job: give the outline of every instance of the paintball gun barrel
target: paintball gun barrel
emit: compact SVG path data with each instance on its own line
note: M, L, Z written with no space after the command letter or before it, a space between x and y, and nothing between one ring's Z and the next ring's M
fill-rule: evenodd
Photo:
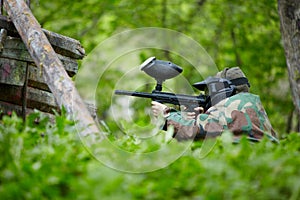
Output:
M177 94L164 92L156 91L155 90L150 93L140 92L136 92L121 90L117 90L116 89L115 94L120 95L134 96L136 97L149 98L155 101L162 103L166 103L176 105L184 105L186 108L185 112L186 111L191 112L195 112L193 108L199 107L203 107L206 111L207 103L208 101L206 96L205 95L193 96L181 94Z

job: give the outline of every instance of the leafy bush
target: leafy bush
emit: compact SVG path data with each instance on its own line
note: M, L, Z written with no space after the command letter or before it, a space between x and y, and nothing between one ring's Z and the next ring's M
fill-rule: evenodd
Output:
M226 140L226 134L218 139L214 148L206 158L198 159L202 142L194 142L186 153L180 158L167 167L153 172L140 174L122 173L107 167L92 158L83 147L75 131L74 123L64 115L56 115L54 123L37 112L28 116L25 123L13 113L11 117L5 115L0 122L0 193L1 199L145 199L254 199L300 199L300 136L296 133L288 135L277 144L272 143L267 140L253 144L243 138L239 144L232 144ZM130 141L131 137L119 139L125 141L128 148L135 149L144 147L135 147L136 143Z
M1 179L0 196L4 199L41 199L41 197L48 199L56 197L72 196L72 182L76 180L81 174L85 167L84 159L89 159L86 153L80 149L80 142L74 136L70 134L74 125L63 116L56 116L56 122L53 127L47 118L42 116L38 113L34 113L28 117L25 123L14 114L10 117L4 116L0 125L0 151L1 155L0 166L0 175Z

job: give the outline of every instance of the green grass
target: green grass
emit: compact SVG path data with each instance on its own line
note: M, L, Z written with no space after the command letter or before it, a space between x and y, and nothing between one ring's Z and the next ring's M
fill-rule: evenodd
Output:
M13 113L12 116L3 116L0 122L0 199L296 199L300 199L300 137L299 133L290 134L281 139L279 144L270 143L267 139L255 144L251 143L244 138L237 144L233 144L224 137L220 137L213 149L205 158L199 159L198 157L202 142L194 142L185 154L165 168L153 172L136 174L124 173L107 167L92 157L83 146L77 134L73 122L64 115L55 115L55 123L50 123L48 119L37 112L28 116L25 123ZM132 137L115 139L119 145L126 143L126 147L131 150L158 147L156 143L142 147L143 143L132 142ZM167 142L160 138L159 142Z

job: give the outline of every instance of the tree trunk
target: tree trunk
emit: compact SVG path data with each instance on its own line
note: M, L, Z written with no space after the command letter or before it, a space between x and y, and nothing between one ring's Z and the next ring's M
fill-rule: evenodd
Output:
M293 101L296 108L298 112L298 116L300 116L300 0L278 0L278 10L280 19L281 29L282 38L285 51L286 61L288 69L290 85L291 86ZM299 128L298 126L298 131L300 131Z

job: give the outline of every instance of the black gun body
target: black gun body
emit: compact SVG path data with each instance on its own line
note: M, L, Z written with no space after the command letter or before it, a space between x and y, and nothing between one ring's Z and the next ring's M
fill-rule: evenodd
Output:
M206 110L207 104L207 99L205 95L194 96L181 94L167 93L168 92L153 91L152 93L138 92L129 91L123 90L117 90L116 89L115 94L119 95L123 95L139 97L144 98L149 98L155 101L162 103L167 103L175 105L183 105L188 109L185 111L194 112L194 108L199 107L203 107L205 111Z

